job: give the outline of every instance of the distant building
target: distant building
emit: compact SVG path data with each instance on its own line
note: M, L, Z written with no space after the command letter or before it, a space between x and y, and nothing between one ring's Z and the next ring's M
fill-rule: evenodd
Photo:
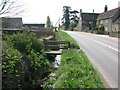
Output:
M99 15L97 19L100 23L101 24L103 25L106 32L112 31L116 31L120 30L120 7L113 9L102 13Z
M22 25L23 27L22 18L11 18L5 17L1 17L0 20L0 29L3 30L12 30L16 29L14 30L18 29L16 30L21 29Z
M45 28L45 24L23 24L23 27L34 28Z
M77 28L77 29L81 31L82 30L86 30L95 29L96 24L96 20L99 14L98 13L94 13L94 11L93 9L93 13L83 13L81 9L80 12L80 14L78 23Z

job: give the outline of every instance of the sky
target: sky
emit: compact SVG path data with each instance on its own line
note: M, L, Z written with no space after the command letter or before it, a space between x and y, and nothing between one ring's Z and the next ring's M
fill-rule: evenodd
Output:
M110 10L118 7L118 3L120 0L21 0L22 2L20 3L24 3L24 7L26 8L25 11L22 16L23 22L24 23L46 23L47 17L48 16L50 17L51 21L53 24L54 25L55 25L59 18L59 17L62 18L63 14L62 9L63 11L63 6L70 6L72 10L78 10L78 12L81 8L83 12L88 12L92 13L94 8L94 12L97 13L102 13L104 10L105 5L109 6L108 7L108 10Z

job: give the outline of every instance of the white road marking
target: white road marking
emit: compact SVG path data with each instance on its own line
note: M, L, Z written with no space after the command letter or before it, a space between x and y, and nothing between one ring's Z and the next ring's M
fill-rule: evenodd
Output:
M106 44L93 39L89 38L90 39L96 42L109 48L115 51L120 52L118 49ZM88 38L88 37L87 36L87 38Z

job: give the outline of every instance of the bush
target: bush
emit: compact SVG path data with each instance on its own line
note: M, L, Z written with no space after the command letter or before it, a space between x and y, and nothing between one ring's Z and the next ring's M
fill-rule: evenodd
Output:
M44 57L44 53L42 51L40 52L35 53L33 49L32 49L29 54L29 55L26 56L26 61L25 62L28 69L27 69L25 78L25 82L24 87L27 87L34 88L39 86L39 88L42 84L43 83L43 79L49 74L49 68L50 64L48 60Z
M2 79L3 83L2 81L3 88L9 88L7 87L12 88L14 85L14 89L15 88L19 87L22 77L21 79L22 76L21 74L22 72L22 67L23 69L21 62L21 56L22 56L20 52L19 51L15 49L11 46L5 42L3 40L2 47L2 52L3 50L2 55Z
M71 30L72 32L73 30L77 25L77 23L73 22L71 22L69 26Z
M3 41L3 48L2 57L3 65L2 63L3 71L3 88L7 89L20 88L31 88L40 87L40 86L43 82L45 77L48 75L49 71L49 66L50 66L49 62L46 58L44 54L44 46L43 42L38 40L35 35L34 33L30 33L26 31L25 32L12 35L7 36L6 40Z
M111 31L114 33L120 33L119 29L118 31Z
M7 38L8 41L13 43L14 48L18 49L20 52L27 53L30 48L34 49L37 53L38 52L42 50L43 48L44 50L44 46L43 42L39 41L35 35L34 33L24 32L22 33L20 33L12 35Z

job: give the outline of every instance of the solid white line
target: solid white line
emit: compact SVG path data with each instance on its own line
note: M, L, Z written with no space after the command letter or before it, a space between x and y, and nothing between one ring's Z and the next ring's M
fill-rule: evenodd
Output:
M90 39L115 51L120 52L119 50L109 45L103 43L96 40L89 38ZM88 37L87 37L88 38Z

